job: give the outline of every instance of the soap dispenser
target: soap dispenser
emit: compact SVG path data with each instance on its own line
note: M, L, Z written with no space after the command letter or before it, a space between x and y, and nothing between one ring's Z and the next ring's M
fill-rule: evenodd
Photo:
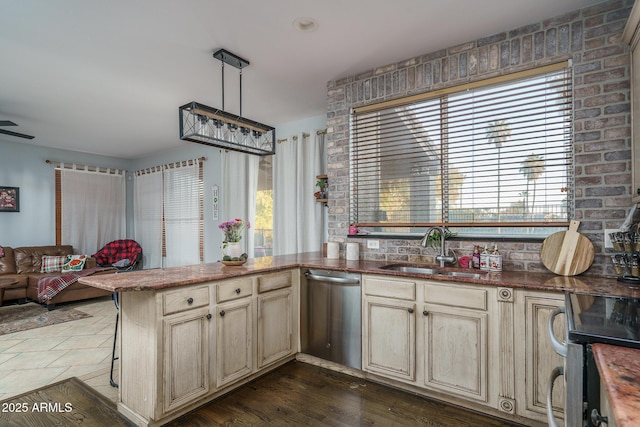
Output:
M486 244L483 251L480 255L480 269L484 271L489 271L490 269L490 255L489 253Z

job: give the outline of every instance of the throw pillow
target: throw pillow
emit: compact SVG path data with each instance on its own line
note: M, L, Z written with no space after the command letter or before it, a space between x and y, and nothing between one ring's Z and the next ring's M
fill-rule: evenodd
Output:
M67 257L67 261L62 267L62 272L69 271L78 271L82 270L84 266L86 261L87 255L70 255Z
M57 272L61 271L63 266L67 261L67 256L55 256L43 255L41 263L41 273Z

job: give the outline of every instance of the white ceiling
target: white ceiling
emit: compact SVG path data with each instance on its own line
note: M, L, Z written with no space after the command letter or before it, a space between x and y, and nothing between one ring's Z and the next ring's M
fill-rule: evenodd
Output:
M222 47L250 61L250 65L243 70L243 116L272 126L325 113L326 109L326 85L328 81L515 28L598 3L602 0L209 0L115 0L103 1L71 0L0 0L0 120L12 120L20 126L5 129L35 135L31 141L0 134L0 140L127 158L137 158L189 143L178 139L178 107L193 100L218 108L222 106L221 63L212 57L212 52ZM225 111L237 114L239 94L238 70L229 66L225 70ZM316 31L304 33L292 28L297 17L314 17L320 25Z

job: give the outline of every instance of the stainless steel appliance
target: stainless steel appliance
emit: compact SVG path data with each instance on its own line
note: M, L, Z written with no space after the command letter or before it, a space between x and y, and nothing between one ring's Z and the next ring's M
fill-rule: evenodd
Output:
M361 369L361 295L360 274L314 269L305 272L305 282L302 292L303 314L306 309L307 316L302 325L302 352L350 367Z
M602 343L636 348L640 348L640 306L638 298L626 296L610 296L582 294L570 292L565 295L565 307L556 310L549 319L548 328L552 343L556 352L565 358L564 366L555 368L551 375L547 389L547 410L549 426L557 426L552 413L553 391L553 382L560 376L564 376L566 394L565 409L565 423L567 427L581 426L585 427L598 426L604 421L600 414L600 379L591 350L591 343ZM566 314L567 338L566 343L561 343L553 336L553 322L555 317L562 313Z

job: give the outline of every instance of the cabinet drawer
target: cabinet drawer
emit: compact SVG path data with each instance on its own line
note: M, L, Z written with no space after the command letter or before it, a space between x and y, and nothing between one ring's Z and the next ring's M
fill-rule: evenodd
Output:
M482 310L487 310L488 304L488 293L486 289L481 289L448 285L444 285L425 283L425 302L429 303Z
M270 274L265 275L258 277L258 293L261 293L292 286L292 274L291 270L286 272L281 272Z
M163 294L163 314L166 315L191 309L209 305L209 286L202 286L186 289L181 289L173 291L168 291Z
M252 295L252 278L246 278L244 279L233 280L220 283L217 286L216 301L219 303L236 299L246 297Z
M413 301L416 299L416 284L414 281L394 279L386 277L365 277L363 282L364 290L366 295L392 298Z

